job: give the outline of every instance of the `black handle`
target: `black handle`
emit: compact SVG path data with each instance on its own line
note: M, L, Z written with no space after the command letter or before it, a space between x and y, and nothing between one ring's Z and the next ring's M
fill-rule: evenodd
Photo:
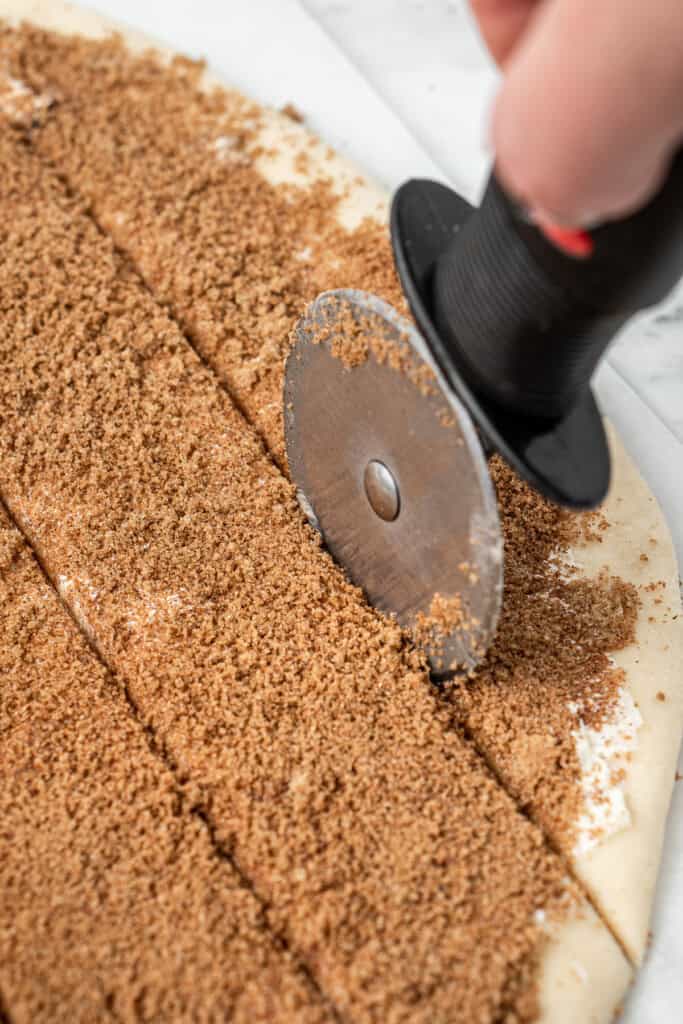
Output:
M634 313L663 299L683 273L683 150L676 155L664 185L652 201L631 217L601 225L584 238L583 255L572 255L527 218L492 174L479 210L474 211L437 262L432 282L433 316L439 332L453 346L473 388L508 409L524 415L553 418L565 415L584 391L604 351L616 332Z

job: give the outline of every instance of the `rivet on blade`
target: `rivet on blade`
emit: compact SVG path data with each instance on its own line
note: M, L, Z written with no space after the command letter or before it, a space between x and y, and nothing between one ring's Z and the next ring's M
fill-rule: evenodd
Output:
M382 519L387 522L393 522L397 517L400 510L400 493L395 479L390 470L381 461L372 459L368 462L364 474L364 485L367 498L374 512Z

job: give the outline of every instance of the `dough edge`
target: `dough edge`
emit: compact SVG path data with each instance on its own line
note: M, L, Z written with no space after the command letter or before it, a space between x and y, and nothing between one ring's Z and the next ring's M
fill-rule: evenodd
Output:
M622 1005L634 976L632 967L617 945L612 935L590 905L586 904L579 913L551 929L541 960L538 979L539 1024L604 1024L613 1020Z
M623 788L631 819L630 826L605 838L585 853L574 854L570 859L577 877L587 887L601 913L610 921L633 962L640 965L646 950L650 916L683 727L683 620L676 554L662 511L612 428L608 427L613 466L612 486L602 510L611 525L602 544L594 543L570 552L581 572L592 577L605 567L639 588L641 606L636 627L636 642L613 655L614 664L626 673L626 688L642 714L643 722L637 733L637 745L628 764ZM642 588L662 582L664 586L650 592ZM657 693L664 693L666 701L657 700Z

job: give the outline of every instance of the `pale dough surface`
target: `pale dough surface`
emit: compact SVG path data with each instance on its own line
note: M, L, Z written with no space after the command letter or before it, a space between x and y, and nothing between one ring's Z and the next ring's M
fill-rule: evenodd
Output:
M613 1020L633 978L632 966L618 949L612 936L595 912L587 905L582 913L552 930L542 960L539 981L540 1021L546 1024L605 1024Z
M649 920L659 866L664 830L674 782L683 725L683 621L676 557L671 538L659 506L613 431L609 431L613 460L613 482L603 510L610 524L602 544L592 544L571 552L580 571L591 577L604 568L639 587L642 604L636 628L636 642L614 655L614 662L625 671L627 688L644 720L637 733L637 746L626 769L624 791L632 825L610 836L585 853L571 856L575 875L585 884L600 911L608 918L633 962L640 963L646 950ZM657 585L653 591L642 589L651 584Z
M636 751L628 768L624 788L632 824L581 856L564 850L576 877L583 883L596 907L609 923L608 929L586 902L574 918L559 925L548 923L548 939L540 970L541 1021L556 1024L580 1021L597 1024L610 1021L632 978L632 968L611 933L610 928L635 964L642 958L683 722L683 686L680 679L683 660L683 623L675 557L669 533L658 506L616 436L611 436L614 465L613 485L604 511L611 524L601 544L588 545L572 553L581 571L590 577L606 566L614 574L639 586L664 579L665 589L643 594L643 604L637 626L637 643L617 655L615 661L626 671L627 687L643 717ZM270 181L305 184L320 172L346 194L339 215L343 223L351 228L367 215L386 223L387 200L385 194L361 176L356 168L337 156L331 157L324 142L313 142L306 129L275 111L266 111L262 142L277 147L278 157L260 158L259 169ZM147 36L118 25L92 11L49 0L0 0L0 17L9 22L24 19L51 30L97 38L117 30L134 52L151 47L170 57L172 52ZM305 176L295 168L295 158L302 149L308 154L310 172ZM227 86L223 80L206 73L206 86ZM667 695L664 703L656 698L658 691Z

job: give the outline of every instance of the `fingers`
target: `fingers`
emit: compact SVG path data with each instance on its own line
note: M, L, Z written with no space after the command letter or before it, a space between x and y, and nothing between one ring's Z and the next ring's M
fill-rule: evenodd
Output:
M633 211L656 190L683 135L683 5L680 0L550 0L541 7L508 61L505 80L495 106L492 129L498 172L511 191L543 215L563 224L589 224Z
M470 5L488 49L496 62L502 66L508 58L518 40L527 27L532 16L542 0L470 0Z

